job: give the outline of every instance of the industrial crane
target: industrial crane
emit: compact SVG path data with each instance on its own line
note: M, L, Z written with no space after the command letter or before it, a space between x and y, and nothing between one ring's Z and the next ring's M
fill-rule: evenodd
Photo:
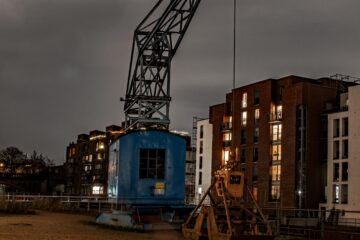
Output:
M171 99L170 92L170 74L171 62L201 1L202 0L159 0L135 30L133 40L125 100L121 99L124 103L125 121L125 130L156 129L168 130L170 122L169 109ZM243 172L234 170L238 162L231 160L227 164L215 173L214 181L204 195L183 226L183 233L186 238L191 239L207 236L211 239L230 239L237 236L250 235L264 236L269 240L272 234L269 224L262 213L253 196L246 186ZM203 202L207 196L212 200L210 206L205 206ZM206 232L203 228L203 222L206 218Z
M159 0L152 9L141 22L135 30L133 40L130 65L125 99L120 99L124 102L125 122L125 130L149 128L167 130L170 124L169 109L171 99L170 92L170 72L171 62L198 7L201 0ZM166 7L164 2L169 4Z

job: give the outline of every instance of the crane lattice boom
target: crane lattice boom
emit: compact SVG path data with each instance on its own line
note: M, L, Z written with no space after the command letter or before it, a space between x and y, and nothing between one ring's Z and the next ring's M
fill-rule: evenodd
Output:
M163 129L168 129L170 124L169 111L169 107L171 99L170 94L170 66L172 60L201 0L159 0L156 4L135 30L134 34L131 57L124 108L126 129L152 128ZM166 6L164 2L168 3Z

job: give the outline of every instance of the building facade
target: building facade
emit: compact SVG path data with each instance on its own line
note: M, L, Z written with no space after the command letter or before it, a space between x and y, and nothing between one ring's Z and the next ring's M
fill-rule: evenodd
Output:
M71 195L93 196L104 195L105 197L107 190L109 156L109 146L123 131L121 127L113 125L107 127L105 132L97 130L92 131L88 134L82 134L78 135L77 141L69 144L66 151L66 179L65 190L66 194Z
M270 79L234 89L226 95L226 103L210 106L210 122L213 126L212 159L212 172L232 160L238 161L238 169L245 172L246 180L254 195L261 206L275 207L276 206L302 208L317 208L319 203L325 199L322 182L322 178L326 173L321 171L323 163L321 159L321 131L322 123L320 115L328 108L335 106L340 93L347 90L349 83L328 78L312 79L295 76L290 76L278 79Z
M360 175L358 174L360 170L360 148L360 104L360 86L354 86L349 88L349 92L342 95L340 103L341 105L339 111L328 114L328 150L327 189L327 209L346 210L341 217L350 218L360 218L360 189L358 185L360 180Z
M212 128L212 124L209 123L209 119L203 119L197 121L196 136L196 161L195 192L195 202L198 203L204 194L211 184L212 178L212 133L213 129ZM206 199L206 203L209 203L209 199Z

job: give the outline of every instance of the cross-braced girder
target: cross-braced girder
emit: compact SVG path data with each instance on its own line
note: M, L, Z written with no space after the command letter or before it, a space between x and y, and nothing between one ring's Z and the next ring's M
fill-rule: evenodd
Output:
M159 0L156 4L135 30L134 34L129 72L124 106L126 129L136 129L144 127L168 129L170 124L169 109L171 99L170 94L170 71L171 61L174 56L196 10L201 0Z

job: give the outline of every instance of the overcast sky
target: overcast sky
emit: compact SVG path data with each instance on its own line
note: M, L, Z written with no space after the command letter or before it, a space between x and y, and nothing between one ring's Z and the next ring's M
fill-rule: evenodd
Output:
M119 99L125 92L133 31L151 7L155 4L156 0L0 0L0 149L10 146L16 146L28 153L35 149L60 163L65 160L65 149L69 142L76 140L78 134L87 133L94 129L104 130L106 125L117 124L124 120L123 107ZM360 0L237 0L237 72L236 85L240 86L269 78L277 78L292 74L317 78L339 73L360 77L360 47ZM233 0L203 0L172 63L171 95L171 129L191 131L193 116L207 117L209 106L225 101L225 92L231 91L232 82Z

